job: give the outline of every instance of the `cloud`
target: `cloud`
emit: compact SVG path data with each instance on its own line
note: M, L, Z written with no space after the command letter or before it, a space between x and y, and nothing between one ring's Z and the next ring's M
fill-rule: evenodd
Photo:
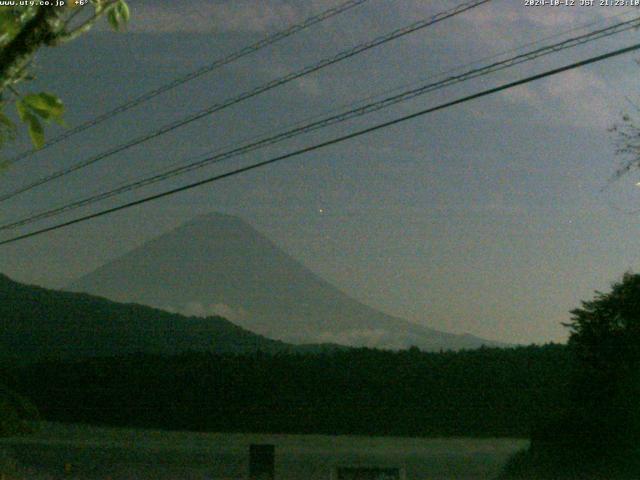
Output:
M531 105L538 105L541 101L541 96L538 90L529 85L522 85L515 88L508 89L502 93L503 97L514 103L525 103Z
M164 33L184 32L189 33L258 33L265 34L295 23L299 23L313 12L323 10L336 3L332 1L318 1L293 4L284 0L269 1L259 0L225 0L221 1L187 0L179 2L147 1L137 3L132 7L133 13L130 30L135 32Z
M211 14L215 22L217 31L246 32L254 32L265 33L275 28L288 24L298 23L303 17L301 10L283 2L266 2L262 0L235 0L216 6Z
M389 332L383 329L364 329L360 330L349 330L338 332L323 332L317 335L318 343L335 343L344 345L367 346L374 346L382 344L389 335Z
M552 119L554 123L577 127L590 127L605 130L610 127L618 120L620 107L611 94L610 87L601 77L591 71L584 69L575 69L562 74L554 80L541 82L508 90L503 93L503 98L512 103L526 104L532 107L545 108L552 106L555 113Z
M617 22L630 19L634 11L615 8L579 7L524 7L521 2L495 2L466 12L459 17L459 23L463 25L459 32L460 37L459 44L470 45L484 52L498 52L515 48L533 42L553 43L611 25Z
M412 345L422 343L420 337L403 332L391 331L381 328L365 328L363 329L354 329L337 332L322 332L316 336L318 343L334 343L342 345L357 346L364 346L374 348L379 348L402 349Z
M214 303L207 305L201 302L187 302L187 303L177 308L171 306L163 308L166 310L175 313L179 313L188 316L202 317L203 318L214 316L220 316L233 322L237 322L248 318L248 313L243 307L235 307L222 303Z
M580 7L538 8L524 7L521 2L501 2L482 5L442 24L451 43L443 47L448 54L443 56L443 62L453 58L456 64L510 50L523 44L548 38L544 44L612 23L602 20L625 12L615 9ZM339 0L318 0L302 2L287 0L186 0L180 3L163 0L144 0L135 4L135 11L130 30L138 32L240 33L266 35L339 3ZM508 102L533 106L539 109L552 108L558 112L553 115L553 122L607 129L616 117L618 108L606 104L612 98L604 96L610 89L605 88L600 77L579 72L571 77L566 73L555 82L541 82L509 90L502 95ZM396 26L427 17L451 6L446 2L426 2L419 0L373 5L369 8L357 10L358 28L362 28L370 38L377 14L395 21ZM303 96L319 97L331 89L321 76L307 76L292 83ZM253 67L257 73L275 77L291 71L290 61L285 57L276 57L265 64L258 62ZM411 35L406 40L418 53L429 47L423 35ZM480 116L484 113L471 105L472 114ZM577 29L565 35L559 34L572 28ZM585 26L581 31L575 27Z

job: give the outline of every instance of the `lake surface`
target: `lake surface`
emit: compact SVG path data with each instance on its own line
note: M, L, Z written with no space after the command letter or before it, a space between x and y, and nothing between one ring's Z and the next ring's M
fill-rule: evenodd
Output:
M246 478L248 470L248 451L251 444L275 444L275 458L276 480L328 480L334 468L340 466L363 466L402 467L406 473L406 479L454 480L489 479L496 476L510 455L527 446L528 442L520 439L422 438L306 435L200 433L106 428L45 423L37 434L0 440L0 446L11 451L13 455L21 464L26 478L40 480L68 478L94 480L156 479L161 480L213 480Z

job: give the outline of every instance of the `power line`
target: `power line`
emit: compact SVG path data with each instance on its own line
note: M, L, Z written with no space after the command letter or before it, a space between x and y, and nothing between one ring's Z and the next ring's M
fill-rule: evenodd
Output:
M428 84L334 115L280 133L215 155L132 182L108 191L97 194L0 226L0 231L19 227L100 201L204 167L213 163L218 163L285 140L377 111L451 85L490 74L554 53L616 34L640 26L640 16L636 18L584 34L500 61Z
M441 110L518 86L621 55L640 49L640 42L633 45L550 70L515 81L507 83L470 95L385 122L294 151L263 161L166 191L87 215L65 222L1 241L0 246L56 230L95 218L103 216L188 190L278 162L336 144L398 124Z
M181 85L213 71L221 67L278 42L310 27L340 14L364 3L369 0L350 0L308 18L302 22L277 32L198 69L175 79L170 82L155 89L146 92L97 117L80 124L52 138L45 143L42 148L26 150L7 161L5 165L12 165L32 155L116 116L156 97Z
M31 183L5 194L0 195L0 203L32 189L91 165L116 154L177 129L190 123L277 87L339 62L396 39L427 27L481 5L492 0L473 0L437 14L429 18L418 21L362 44L341 52L332 57L326 58L317 63L269 82L237 96L231 98L220 104L215 104L177 121L164 126L157 130L115 147L79 163L53 173Z

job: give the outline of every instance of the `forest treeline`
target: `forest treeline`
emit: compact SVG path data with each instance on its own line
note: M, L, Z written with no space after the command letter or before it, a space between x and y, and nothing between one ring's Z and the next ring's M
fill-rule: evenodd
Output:
M566 346L550 344L506 349L485 348L458 352L426 353L415 348L397 352L366 349L357 349L320 353L283 353L221 354L196 352L170 356L142 354L94 358L77 361L50 361L1 372L0 379L35 404L43 418L47 420L121 426L211 431L349 434L420 436L528 436L533 426L565 408L572 361Z

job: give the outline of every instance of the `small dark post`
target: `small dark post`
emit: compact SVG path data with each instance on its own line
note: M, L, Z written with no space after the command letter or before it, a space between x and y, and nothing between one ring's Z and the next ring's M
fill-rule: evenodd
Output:
M260 445L255 444L250 445L249 454L249 476L250 480L275 480L275 445L263 444Z

